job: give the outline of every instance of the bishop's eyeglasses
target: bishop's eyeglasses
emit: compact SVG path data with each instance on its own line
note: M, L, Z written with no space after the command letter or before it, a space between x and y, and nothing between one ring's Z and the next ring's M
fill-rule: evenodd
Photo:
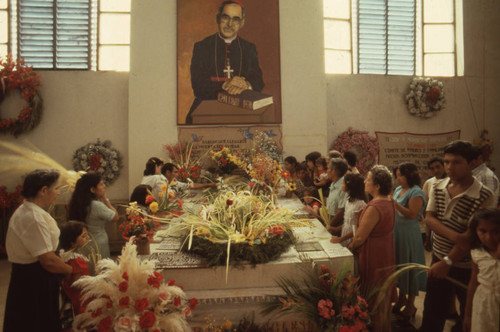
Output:
M237 16L233 17L231 17L226 14L222 14L220 17L220 19L222 23L226 23L229 22L229 24L235 23L236 24L241 24L242 20L243 19Z

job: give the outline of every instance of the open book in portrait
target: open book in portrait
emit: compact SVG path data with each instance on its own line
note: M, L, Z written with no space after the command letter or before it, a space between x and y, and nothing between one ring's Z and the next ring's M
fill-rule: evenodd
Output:
M252 90L244 90L241 94L235 95L231 95L225 91L218 92L218 100L219 102L243 108L249 109L256 110L269 105L273 104L273 96L269 95L259 92Z

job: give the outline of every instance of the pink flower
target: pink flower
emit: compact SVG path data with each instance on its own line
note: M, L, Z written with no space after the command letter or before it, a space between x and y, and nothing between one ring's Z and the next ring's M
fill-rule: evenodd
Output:
M318 306L319 315L324 318L328 320L330 320L333 315L335 315L335 311L333 309L332 310L333 304L330 299L323 300L323 299L318 302L317 308Z
M166 292L162 292L159 294L159 298L163 301L164 301L168 299L168 294Z
M131 319L127 317L120 317L118 321L118 326L121 328L130 328L131 326Z

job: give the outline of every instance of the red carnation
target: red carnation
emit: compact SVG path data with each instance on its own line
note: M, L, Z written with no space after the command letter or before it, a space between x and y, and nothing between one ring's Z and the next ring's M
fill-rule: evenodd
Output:
M142 329L146 329L151 328L154 324L156 320L156 317L154 313L148 310L149 311L145 311L141 316L139 322L139 324Z
M122 297L119 301L119 306L123 308L128 308L130 304L130 300L129 296L125 296L127 297Z
M168 286L172 286L175 285L175 280L174 279L170 279L168 283Z
M128 282L124 281L120 283L118 287L121 292L126 292L128 289Z
M149 306L149 302L147 298L143 298L143 299L138 300L135 302L135 306L134 306L137 312L141 312Z
M192 298L189 302L189 308L192 310L194 310L197 304L198 304L198 300L196 298Z
M222 158L220 158L221 163L225 165L227 165L227 163L228 163L226 159Z
M227 205L229 206L233 204L233 200L229 199L227 199L226 202Z
M111 316L108 316L104 318L99 322L98 329L99 332L106 332L111 331L112 324L113 322Z
M197 174L193 172L192 174L191 172L191 176L194 180L195 179L197 178Z
M90 167L91 170L95 170L99 168L101 163L102 156L101 155L97 155L93 154L95 155L91 155L89 159Z
M129 279L128 273L126 272L125 271L122 275L122 278L128 281Z
M179 296L177 296L176 298L175 296L173 303L175 306L179 306L181 304L181 300Z

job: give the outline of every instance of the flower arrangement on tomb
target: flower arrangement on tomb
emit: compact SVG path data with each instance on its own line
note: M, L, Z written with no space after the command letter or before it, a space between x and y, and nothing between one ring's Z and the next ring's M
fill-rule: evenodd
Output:
M279 287L283 290L284 295L278 296L273 300L265 303L263 313L268 314L274 313L278 316L300 314L305 316L316 324L318 331L338 331L342 332L353 331L368 331L367 326L370 321L367 302L359 294L358 278L353 277L345 265L338 274L332 273L326 265L319 266L313 262L307 262L302 266L304 275L301 283L290 277L281 277L278 282Z
M122 157L118 150L111 147L111 142L107 140L102 143L98 138L97 142L87 144L77 149L73 155L73 167L75 171L92 171L100 173L104 181L107 185L111 184L119 177L122 166Z
M38 92L40 85L40 76L34 71L32 66L26 65L23 59L16 61L12 59L12 55L9 54L6 58L0 61L0 103L3 101L5 96L12 90L19 90L20 96L26 103L20 111L16 118L0 118L0 133L11 133L16 137L20 134L36 127L40 122L43 105L43 102Z
M406 96L406 100L409 113L415 116L425 118L429 118L437 114L440 110L444 108L445 102L443 83L437 80L431 78L415 77L410 84L409 88L409 92Z
M291 246L294 241L290 228L294 226L305 225L305 221L293 218L294 211L276 206L265 197L254 195L248 191L225 191L214 197L212 202L206 202L197 210L187 208L182 216L182 222L177 224L171 224L168 230L160 231L158 235L166 235L185 231L189 232L187 244L182 249L204 257L208 266L221 265L226 265L226 279L229 264L236 264L246 261L254 265L271 261L276 259Z
M192 331L185 319L195 308L198 302L196 298L188 299L181 286L175 286L175 280L171 279L167 282L161 274L154 270L155 261L138 259L134 243L128 242L125 246L117 262L110 259L103 259L97 264L98 274L94 276L84 276L73 284L83 290L83 301L86 305L80 314L76 316L73 325L74 331L85 331L94 329L100 331L150 331L165 332Z
M134 237L134 242L142 240L148 240L149 242L153 242L153 237L160 226L159 222L153 219L154 218L144 217L140 215L128 215L127 220L122 223L119 227L119 229L122 233L122 239L128 240Z
M202 159L205 157L206 153L200 155L197 151L197 142L180 142L174 145L164 145L164 148L166 151L173 164L175 164L178 169L181 181L190 181L195 182L200 179L200 173L202 169Z
M231 153L230 149L221 145L218 149L214 150L210 150L210 155L213 161L215 161L217 169L219 170L221 174L231 174L234 170L239 169L246 170L247 164L245 160L240 153Z
M370 136L367 131L357 130L349 126L348 130L341 133L334 142L331 148L340 151L338 152L353 151L357 156L357 162L356 166L361 174L365 175L377 162L379 150L379 146L377 138Z

